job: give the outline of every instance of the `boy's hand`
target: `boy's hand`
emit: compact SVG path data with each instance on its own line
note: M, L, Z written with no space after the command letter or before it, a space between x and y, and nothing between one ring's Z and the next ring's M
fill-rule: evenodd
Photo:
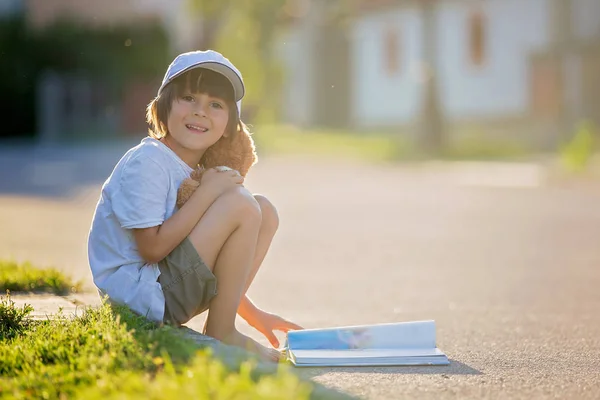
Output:
M244 177L242 176L235 170L219 171L213 168L207 170L203 173L200 185L203 191L210 191L216 198L227 191L237 186L242 185L244 181Z
M280 344L274 333L274 331L288 332L290 330L298 330L303 329L302 327L289 321L288 321L277 315L260 310L257 310L249 324L263 334L269 341L273 347L278 348Z

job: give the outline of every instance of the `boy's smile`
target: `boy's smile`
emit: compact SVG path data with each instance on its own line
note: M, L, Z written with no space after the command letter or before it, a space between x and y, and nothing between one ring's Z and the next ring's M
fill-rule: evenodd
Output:
M169 147L184 161L191 167L195 167L206 150L222 137L227 127L229 116L229 109L227 103L222 99L203 93L185 93L173 101L167 122L168 134L162 141Z
M195 133L205 133L209 130L207 129L209 128L198 125L186 124L186 127L190 130Z

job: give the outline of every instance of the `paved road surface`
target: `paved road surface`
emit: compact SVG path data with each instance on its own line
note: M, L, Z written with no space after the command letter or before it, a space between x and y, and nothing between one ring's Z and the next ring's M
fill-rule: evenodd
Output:
M548 398L600 399L600 192L597 186L543 185L543 171L534 166L436 164L424 166L375 166L297 158L263 159L246 183L251 190L266 194L279 208L282 226L250 294L257 304L308 327L430 319L437 323L438 345L452 359L451 367L309 369L302 373L318 382L368 399L417 398L429 399L464 398ZM90 283L86 264L85 239L103 173L108 173L117 153L112 148L98 156L98 150L64 164L65 153L53 161L46 156L26 157L28 150L11 150L12 158L0 151L0 256L31 260L40 265L55 265ZM47 162L68 173L64 181L44 184ZM204 320L201 315L189 324L198 329Z

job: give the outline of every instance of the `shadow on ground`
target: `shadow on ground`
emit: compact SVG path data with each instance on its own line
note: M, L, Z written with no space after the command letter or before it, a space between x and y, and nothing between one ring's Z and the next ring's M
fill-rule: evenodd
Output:
M379 367L342 367L328 368L320 367L312 368L308 367L294 368L291 364L284 367L304 380L308 380L330 372L358 373L400 375L412 374L429 375L437 374L442 376L457 375L481 375L483 373L459 361L450 359L450 366L407 366ZM184 326L180 329L185 336L193 340L199 345L211 347L217 357L225 364L232 368L236 368L242 360L247 360L250 354L241 349L223 344L190 328ZM315 388L311 399L351 399L356 398L349 395L326 387L317 383L313 382ZM280 366L269 363L258 362L256 370L259 373L275 373Z
M397 375L417 374L424 375L482 375L482 372L458 361L450 359L450 365L446 366L400 366L378 367L337 367L333 368L329 367L303 368L297 369L303 378L311 378L331 372L380 374Z
M34 143L0 143L0 195L20 195L63 198L73 195L76 190L85 186L104 182L118 161L127 150L140 142L141 136L109 142L107 141L91 143L68 143L60 145L42 145Z
M226 345L210 337L204 335L190 328L184 326L179 329L183 335L203 347L209 347L214 351L214 356L220 360L227 366L232 369L238 369L241 362L250 359L256 360L255 374L271 374L276 373L278 369L283 368L296 375L302 380L306 381L311 378L302 374L301 371L290 365L283 364L281 365L258 361L252 354L233 346ZM339 400L349 400L357 398L336 390L328 388L316 382L310 382L313 386L313 390L310 397L313 400Z

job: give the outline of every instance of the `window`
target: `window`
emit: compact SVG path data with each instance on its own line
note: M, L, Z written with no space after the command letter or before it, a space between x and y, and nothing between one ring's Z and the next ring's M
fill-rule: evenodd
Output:
M385 66L385 70L388 76L396 75L399 71L400 67L400 61L399 36L398 32L396 28L392 26L388 26L385 30L384 35L384 54L385 60L384 62Z
M485 63L486 57L485 47L486 41L485 23L486 21L484 15L479 11L472 12L469 18L469 41L470 63L475 66L481 66Z

